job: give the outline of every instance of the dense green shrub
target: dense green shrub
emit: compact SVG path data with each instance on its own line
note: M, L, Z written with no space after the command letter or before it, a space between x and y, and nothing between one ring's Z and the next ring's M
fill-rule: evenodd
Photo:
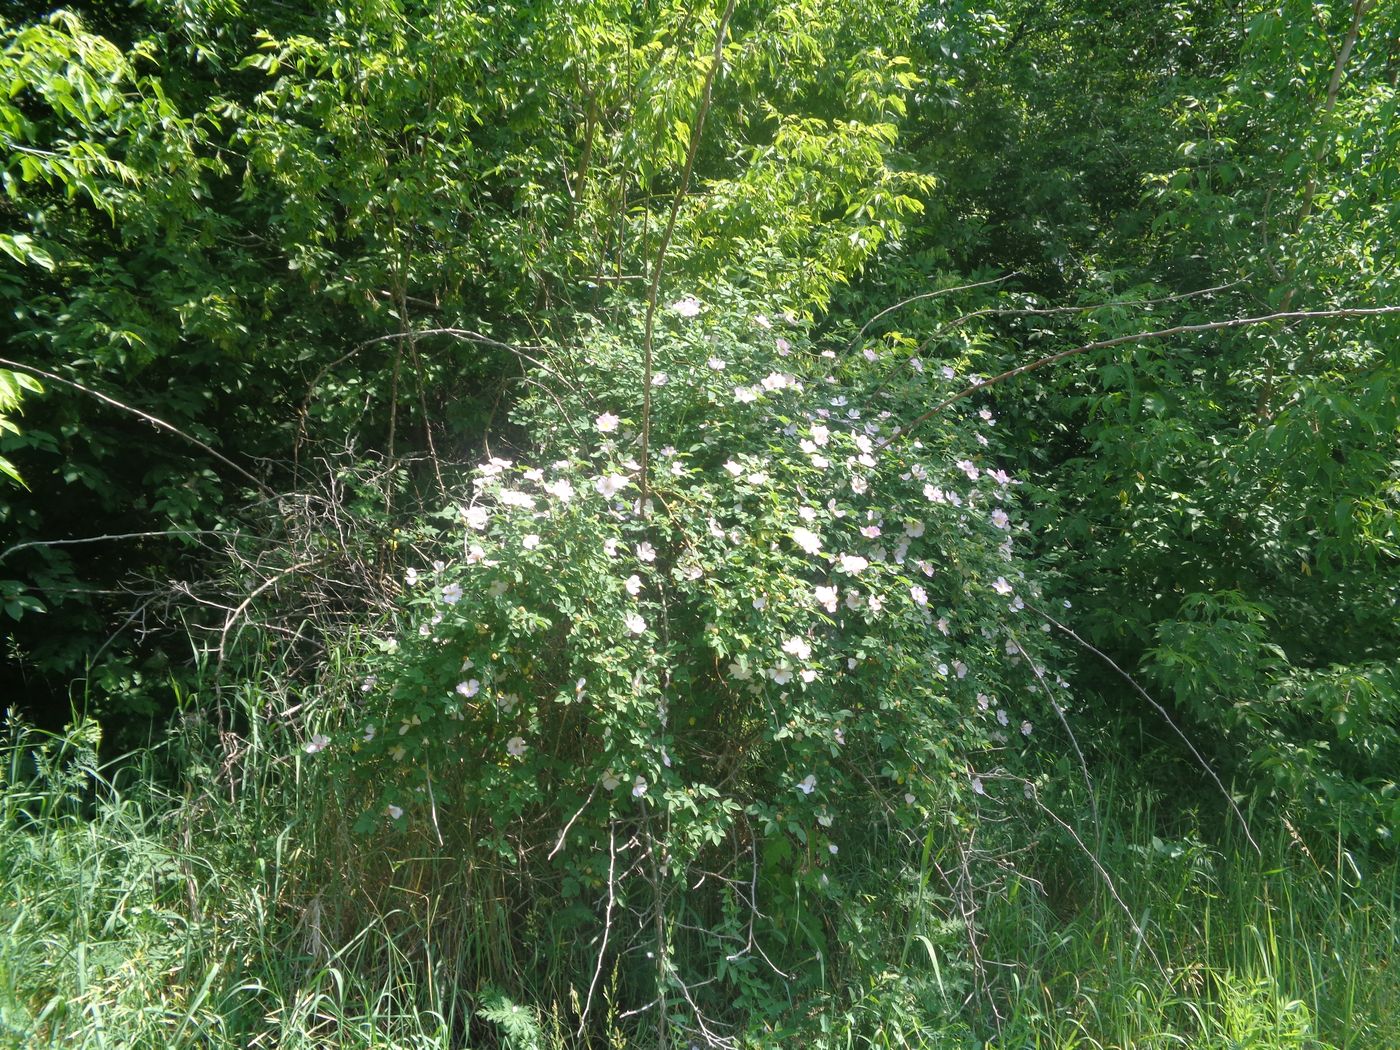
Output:
M543 914L580 944L572 986L590 990L617 967L627 1010L657 999L681 1027L771 1011L854 958L845 942L858 915L891 908L925 837L950 838L984 806L1023 805L1035 791L1037 730L1069 702L1051 645L1029 606L1048 599L1016 549L1021 538L1013 480L998 468L993 415L969 400L910 436L898 431L923 402L967 382L949 366L932 367L903 355L852 354L810 345L802 326L720 289L704 302L686 296L672 304L656 338L650 419L642 413L642 324L593 330L575 351L556 350L515 416L531 441L526 464L495 457L480 468L422 563L409 566L402 628L371 661L362 692L305 741L322 762L346 763L367 794L359 834L383 828L478 856L530 891L515 904ZM902 845L873 883L866 853L882 838Z

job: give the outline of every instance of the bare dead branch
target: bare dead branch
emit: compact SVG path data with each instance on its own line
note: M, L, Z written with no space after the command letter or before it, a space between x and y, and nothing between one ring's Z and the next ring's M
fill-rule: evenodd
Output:
M870 327L887 315L913 303L965 291L1005 282L1019 275L1019 271L1014 271L1003 276L982 281L920 293L896 303L882 310L869 319L856 334L847 349L848 353L857 346Z
M1028 603L1027 607L1072 639L1080 646L1098 657L1120 676L1144 699L1156 710L1188 748L1199 765L1206 771L1228 803L1238 819L1251 846L1262 856L1262 851L1255 839L1245 817L1211 765L1206 760L1183 730L1178 726L1164 706L1154 698L1127 672L1106 654L1044 611Z
M1222 321L1185 325L1115 337L1086 344L1040 358L968 386L945 399L907 424L900 427L879 446L885 447L897 438L906 437L926 421L958 401L977 392L1019 376L1085 353L1124 344L1181 335L1239 328L1252 325L1282 321L1317 321L1400 315L1400 306L1306 311L1286 311L1257 316L1231 319Z
M0 553L0 562L4 561L11 555L25 549L85 544L136 539L178 536L228 536L233 534L216 530L180 530L176 529L99 535L89 537L48 540L32 540L13 545Z
M602 939L594 971L580 1018L577 1034L581 1039L586 1026L596 988L602 969L612 925L612 918L615 905L615 886L616 854L615 821L609 820L609 867L607 889L608 895Z
M294 564L261 583L230 613L224 624L217 649L217 667L221 668L225 658L227 638L232 627L256 598L281 580L311 565L313 561L305 560Z
M158 428L182 438L226 465L248 480L262 493L272 495L272 490L247 470L208 445L172 424L96 390L75 381L34 366L0 358L0 365L33 374L82 392L108 405L136 416Z
M1041 670L1015 635L1009 634L1010 639L1018 652L1026 661L1044 692L1052 708L1066 732L1079 760L1081 774L1085 784L1091 808L1095 832L1100 833L1100 818L1097 797L1089 771L1089 765L1062 707L1056 699Z

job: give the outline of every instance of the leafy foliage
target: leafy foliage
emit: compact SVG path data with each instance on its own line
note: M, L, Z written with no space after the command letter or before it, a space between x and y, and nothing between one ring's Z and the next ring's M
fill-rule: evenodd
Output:
M846 880L840 845L876 811L894 841L915 842L975 813L981 800L1033 792L1034 767L1018 757L1055 703L1047 644L1025 607L1042 589L1014 559L1011 479L988 460L990 412L949 419L919 438L900 438L891 422L955 379L910 368L907 360L816 352L798 329L716 289L714 306L681 298L657 343L650 434L658 449L644 476L638 450L641 325L594 332L575 352L560 351L517 415L539 468L495 458L483 466L435 565L409 568L410 616L365 679L363 712L339 734L312 735L307 751L349 751L369 794L359 831L387 823L423 839L453 842L556 888L534 892L594 904L559 915L582 941L598 936L598 897L617 902L617 926L598 966L624 968L627 1008L661 996L664 1009L706 1012L687 989L718 981L744 1010L770 1011L780 988L816 987L823 965L843 965L838 907L858 890ZM707 895L685 890L704 871L714 887ZM690 972L698 959L720 959L714 972Z
M670 4L639 15L629 3L582 5L503 5L489 18L468 4L363 4L314 15L230 4L158 5L134 22L147 34L123 49L69 13L4 30L7 253L23 267L3 278L8 353L157 417L213 448L226 447L276 488L307 485L323 456L379 454L391 473L421 454L390 499L405 510L477 441L525 360L511 351L550 333L567 340L579 314L625 306L675 187L717 21ZM893 167L894 120L913 81L906 62L887 50L909 12L892 6L850 34L844 6L806 0L747 10L725 43L726 76L668 264L677 279L719 273L758 285L787 281L794 304L814 305L899 234L927 179ZM191 534L257 530L242 512L248 479L68 387L50 392L24 434L7 442L35 494L0 506L7 532L29 545L9 570L72 627L63 633L22 626L12 676L61 693L80 675L114 711L148 714L169 706L167 648L105 641L130 627L124 590L164 603L147 580L205 575ZM133 547L54 548L41 541L91 534L96 520L107 535L167 533L178 540ZM779 30L787 33L781 56L769 49ZM235 608L246 594L212 598Z
M0 370L0 433L19 434L19 428L9 416L20 408L23 392L42 393L42 384L32 376L22 372L17 373L9 370ZM7 459L0 457L0 471L14 483L23 485L23 480L14 465Z
M180 725L165 777L188 777L180 796L124 802L91 740L55 759L30 736L13 745L4 817L26 833L0 852L25 904L6 944L43 987L0 967L4 1031L107 1043L101 1004L115 1003L142 1045L505 1044L999 1045L1035 1041L1357 1046L1374 1031L1355 983L1297 994L1276 942L1245 958L1216 933L1217 834L1206 811L1281 823L1278 850L1336 870L1306 921L1344 943L1343 899L1394 910L1370 879L1400 820L1400 384L1396 353L1397 305L1397 6L1369 0L1089 0L471 3L367 0L325 8L240 0L10 6L0 26L0 548L5 690L57 726L74 706L102 719L108 751ZM1038 969L1066 936L1114 948L1113 971L1070 980ZM1170 785L1173 806L1123 831L1103 782L1130 775L1136 800ZM1200 904L1202 928L1159 941L1155 916ZM207 880L187 844L197 827L224 851ZM1237 927L1277 929L1273 912L1237 904ZM146 910L119 931L106 917L138 898ZM183 981L161 1010L145 1006L176 971ZM113 894L86 892L101 870L122 872Z

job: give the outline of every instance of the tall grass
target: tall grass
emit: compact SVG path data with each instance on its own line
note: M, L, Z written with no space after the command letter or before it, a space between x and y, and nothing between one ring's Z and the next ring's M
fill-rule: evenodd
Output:
M99 766L90 730L56 737L12 727L0 760L0 1047L159 1048L163 1050L274 1047L290 1050L454 1046L451 1004L434 984L434 971L404 958L386 915L365 914L355 931L331 939L323 928L328 881L319 896L305 897L312 876L318 808L314 782L292 768L276 784L289 791L281 801L269 796L276 771L270 750L258 755L245 748L233 785L208 765L193 764L178 791L163 788L151 751Z
M1141 788L1106 805L1120 817L1106 828L1096 852L1116 891L1082 865L1079 879L1069 878L1070 854L1048 860L1038 873L1042 885L989 898L984 914L988 957L998 961L996 1047L1242 1050L1382 1050L1400 1045L1400 924L1397 919L1400 883L1395 862L1359 858L1336 841L1324 855L1283 822L1254 821L1260 852L1255 852L1236 825L1225 824L1206 840L1200 827Z
M571 1047L566 959L581 948L550 932L548 900L522 910L489 866L465 852L402 857L390 842L364 842L347 831L345 789L257 717L267 699L250 688L232 715L247 729L215 750L186 733L160 748L100 764L91 725L57 737L13 726L0 757L0 1047L345 1050L365 1048ZM1094 847L1114 892L1080 853L1047 840L1019 855L978 903L971 932L934 877L935 843L901 876L908 882L899 914L862 916L863 935L826 969L830 1009L805 1030L804 1044L836 1047L1151 1048L1222 1050L1380 1050L1400 1046L1400 980L1396 866L1354 855L1334 841L1325 852L1280 825L1257 855L1228 828L1213 834L1137 787L1105 801L1103 832ZM593 1046L646 1045L607 1023L594 1031ZM890 877L896 858L870 851L868 877ZM961 939L977 949L959 955L949 949ZM795 1045L775 1031L768 1045Z

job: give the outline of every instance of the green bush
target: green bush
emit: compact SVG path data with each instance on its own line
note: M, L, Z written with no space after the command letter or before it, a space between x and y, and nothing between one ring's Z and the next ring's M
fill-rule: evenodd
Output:
M719 289L710 302L677 299L657 335L649 420L642 405L642 325L595 329L575 351L557 350L517 413L532 467L498 457L481 466L420 565L408 568L400 628L367 663L369 676L305 741L305 749L348 769L360 803L359 835L390 829L413 843L435 843L501 869L513 909L537 909L580 945L569 980L588 1008L598 981L618 969L625 1010L656 1000L682 1026L757 1014L819 985L825 968L853 957L841 908L894 906L900 869L917 864L920 842L976 818L979 807L1032 794L1036 728L1068 701L1053 648L1028 605L1043 600L1042 585L1018 558L1014 481L997 468L992 414L969 403L910 436L897 429L924 402L967 380L908 358L818 350L796 325ZM910 844L888 872L856 875L842 848L884 839Z

